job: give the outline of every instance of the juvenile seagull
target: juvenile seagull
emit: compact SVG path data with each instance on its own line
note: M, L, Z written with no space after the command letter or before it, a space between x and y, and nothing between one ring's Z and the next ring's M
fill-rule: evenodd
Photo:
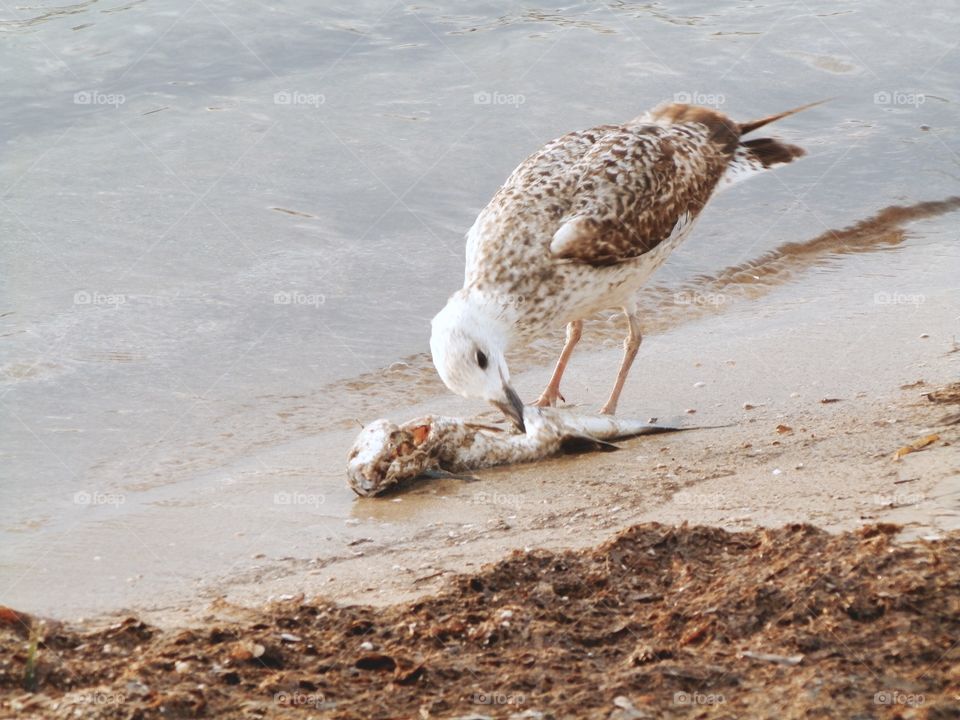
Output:
M743 140L743 135L811 106L805 106L749 122L737 123L718 111L698 106L667 103L624 124L600 126L567 134L552 141L520 164L477 218L467 235L464 285L432 320L431 351L435 366L447 387L463 397L484 399L496 405L523 430L523 403L511 386L505 353L511 343L530 341L566 323L566 341L550 381L536 404L553 407L559 397L562 374L581 335L583 319L609 308L622 308L629 324L624 353L614 386L601 412L613 414L641 340L635 293L690 231L707 201L719 189L805 154L801 148L770 138Z

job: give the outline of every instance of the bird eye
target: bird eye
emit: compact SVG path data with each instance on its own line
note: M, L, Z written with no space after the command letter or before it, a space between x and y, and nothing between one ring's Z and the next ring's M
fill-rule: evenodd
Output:
M477 362L480 368L486 370L488 363L488 359L485 353L477 349L476 358Z

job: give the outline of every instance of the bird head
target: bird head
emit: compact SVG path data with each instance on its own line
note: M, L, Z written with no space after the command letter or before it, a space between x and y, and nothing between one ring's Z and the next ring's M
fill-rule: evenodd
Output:
M498 408L524 432L524 404L510 385L510 378L504 354L507 342L507 330L505 324L496 311L490 311L489 306L460 291L451 297L446 306L433 318L430 345L434 364L442 380L451 391L466 398L484 399Z

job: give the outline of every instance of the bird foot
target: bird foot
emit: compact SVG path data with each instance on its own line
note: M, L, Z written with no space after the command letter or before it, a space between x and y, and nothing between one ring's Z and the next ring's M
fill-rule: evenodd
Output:
M552 388L548 387L543 392L539 398L533 403L533 407L555 407L558 399L563 402L566 402L565 398L563 397L558 388Z
M616 405L611 405L607 403L599 410L599 414L607 415L611 415L611 416L615 415Z

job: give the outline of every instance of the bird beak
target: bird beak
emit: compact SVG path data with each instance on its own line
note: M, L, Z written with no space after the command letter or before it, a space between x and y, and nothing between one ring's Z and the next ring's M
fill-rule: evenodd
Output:
M493 404L501 410L506 416L512 420L519 431L525 433L524 414L524 404L518 395L508 384L504 383L503 388L506 401L493 401Z

